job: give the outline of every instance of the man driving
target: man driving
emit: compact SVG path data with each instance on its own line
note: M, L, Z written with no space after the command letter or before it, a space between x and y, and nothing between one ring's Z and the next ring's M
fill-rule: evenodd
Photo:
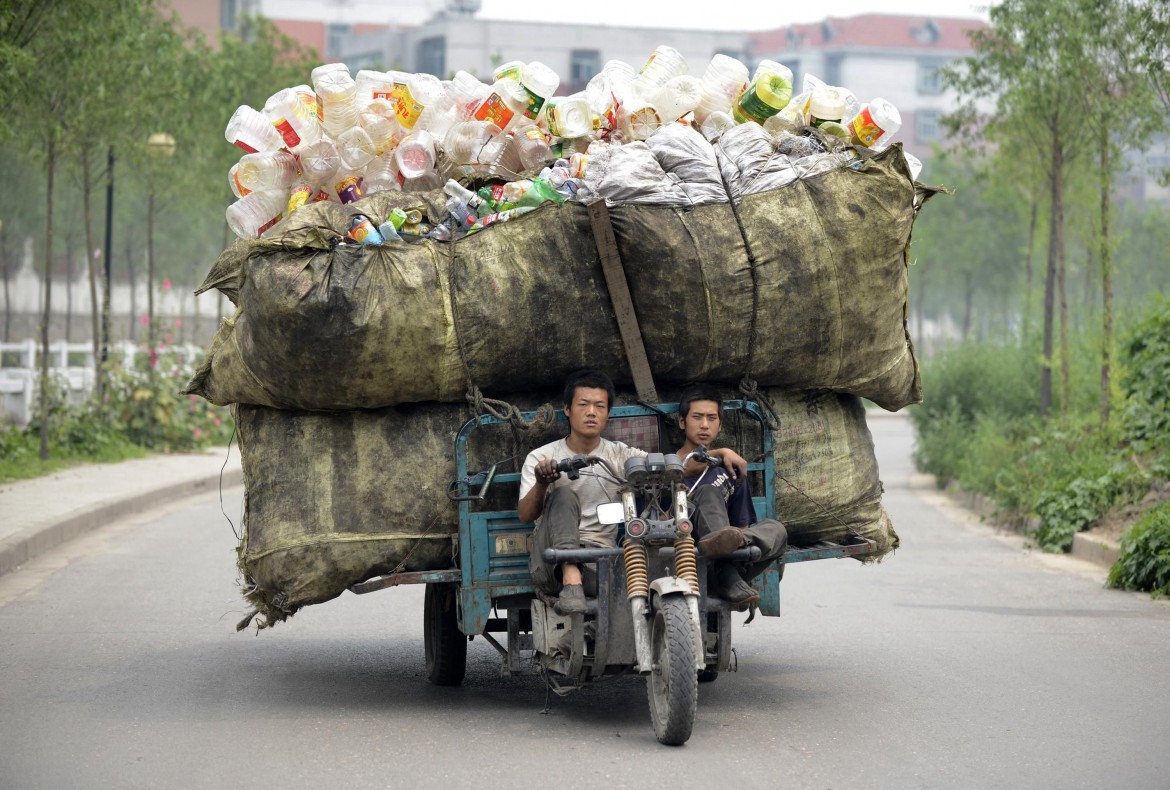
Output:
M554 609L561 615L586 612L586 602L582 570L576 563L547 563L543 557L545 548L576 549L582 546L608 548L616 545L617 526L599 524L597 506L617 499L622 482L600 464L581 469L575 481L555 469L557 461L580 455L603 457L620 475L628 458L647 455L643 450L602 438L615 395L614 385L606 373L587 368L571 374L566 381L563 396L563 410L569 421L570 431L567 437L535 449L526 458L521 475L518 515L522 522L535 522L529 565L535 585L546 594L558 596ZM596 578L590 573L590 588L596 588Z

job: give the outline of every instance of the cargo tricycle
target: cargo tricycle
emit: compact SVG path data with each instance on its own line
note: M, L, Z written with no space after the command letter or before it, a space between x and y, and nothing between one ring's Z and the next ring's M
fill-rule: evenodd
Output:
M455 440L456 477L447 494L458 502L459 526L456 567L445 570L397 573L366 580L349 588L359 595L407 583L425 583L424 635L427 678L436 685L460 685L464 677L468 641L479 635L501 655L504 673L523 674L535 666L553 692L562 694L600 680L633 673L645 676L651 718L656 737L662 744L682 745L691 735L698 699L698 685L736 668L731 639L732 605L707 591L711 562L696 553L683 474L685 463L666 448L666 423L677 415L678 403L613 406L606 433L651 453L616 470L599 458L580 456L562 461L560 470L573 476L587 469L622 482L621 501L599 507L601 522L619 525L616 548L546 549L545 560L596 565L596 592L587 595L587 612L565 616L555 612L555 599L534 588L528 565L533 525L519 522L515 508L520 474L500 471L498 463L475 473L468 469L469 445L478 430L504 421L486 414L462 425ZM750 400L725 401L724 411L758 423L758 446L745 452L757 515L776 519L773 434L758 403ZM752 582L760 595L759 614L780 615L779 587L785 566L794 562L872 554L875 542L858 537L848 542L790 548ZM724 559L758 561L759 549L749 546ZM691 455L706 463L719 463L702 449ZM623 434L623 424L639 426ZM511 499L499 496L504 487Z

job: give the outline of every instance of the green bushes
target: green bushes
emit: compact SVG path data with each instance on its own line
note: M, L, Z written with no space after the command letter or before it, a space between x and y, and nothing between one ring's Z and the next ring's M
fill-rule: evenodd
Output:
M1121 542L1120 558L1110 571L1108 582L1111 587L1129 590L1147 591L1156 596L1170 596L1170 502L1164 502L1148 511Z
M31 423L24 430L0 424L0 480L35 477L81 461L112 462L145 455L147 451L189 451L216 444L226 444L234 427L228 411L198 398L178 395L191 370L174 351L162 345L155 353L139 353L132 359L113 358L108 366L109 384L103 405L91 399L81 404L70 404L63 389L51 383L48 392L48 418L49 460L43 461L39 458L42 415L38 404Z
M918 438L915 460L921 470L935 474L943 482L956 481L965 489L992 497L1005 516L1040 519L1036 542L1047 551L1067 551L1075 533L1092 525L1113 506L1138 502L1153 482L1170 476L1170 313L1170 306L1159 300L1120 346L1116 367L1120 372L1114 422L1102 428L1096 409L1099 341L1090 335L1074 338L1070 361L1072 394L1067 408L1054 407L1059 416L1044 421L1037 417L1040 349L1022 343L958 347L922 365L926 402L911 412ZM1055 370L1054 383L1059 392L1059 370Z

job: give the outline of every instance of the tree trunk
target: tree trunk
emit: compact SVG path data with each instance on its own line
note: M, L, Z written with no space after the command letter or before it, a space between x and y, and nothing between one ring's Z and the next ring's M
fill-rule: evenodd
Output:
M108 357L110 339L110 314L112 294L112 230L114 191L114 168L115 160L112 144L107 150L107 168L106 205L103 271L103 284L101 330L101 356L97 379L98 389L98 402L104 406L105 400Z
M1111 371L1113 324L1113 300L1110 237L1111 180L1110 170L1108 129L1106 125L1101 146L1100 184L1101 192L1101 241L1100 256L1102 273L1103 327L1100 400L1099 406L1102 427L1109 423L1111 400Z
M968 273L964 277L964 310L961 333L961 339L964 344L968 340L972 318L973 296L972 274Z
M49 456L48 438L49 430L48 396L49 392L49 325L51 314L52 274L53 206L55 163L57 154L55 138L50 134L46 147L46 258L44 282L44 305L41 320L41 367L39 400L40 414L40 459L47 460Z
M1026 285L1024 293L1025 302L1024 307L1023 338L1030 337L1032 306L1034 273L1033 260L1038 212L1039 199L1034 190L1029 190L1029 197L1031 204L1026 259L1025 263Z
M128 236L126 243L126 254L128 278L130 289L129 324L128 338L133 342L137 341L137 328L138 324L135 269L133 262L132 240Z
M155 325L154 302L154 269L153 236L155 201L154 193L152 188L148 197L147 234L147 274L146 278L147 294L147 313L148 317L147 330L148 345L152 350L155 346Z
M4 303L5 307L4 334L4 342L11 342L11 320L12 310L10 288L10 270L9 251L7 242L8 236L7 228L0 226L0 265L3 271Z
M90 152L88 147L82 150L83 204L85 247L91 305L91 330L95 369L100 362L100 351L101 345L100 322L101 307L99 303L97 283L98 279L97 264L94 256L95 244L92 221L92 175L90 165ZM96 388L99 398L101 394L100 383Z
M1057 278L1059 302L1060 341L1061 410L1062 415L1067 415L1069 407L1069 337L1067 291L1067 263L1063 254L1058 261Z
M65 238L66 287L65 342L72 342L73 294L72 287L74 276L74 256L75 251L73 237L70 235Z
M1049 180L1051 203L1049 222L1049 241L1045 282L1043 328L1043 354L1041 376L1039 409L1041 417L1046 418L1050 414L1052 393L1053 335L1055 293L1058 264L1063 258L1063 152L1058 123L1060 117L1055 117L1052 129L1052 159Z

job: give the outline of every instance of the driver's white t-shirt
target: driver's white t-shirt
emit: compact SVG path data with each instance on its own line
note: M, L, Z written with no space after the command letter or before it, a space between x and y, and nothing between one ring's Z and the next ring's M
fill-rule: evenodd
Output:
M617 525L600 525L597 515L597 505L618 500L622 480L614 477L604 465L596 464L581 469L578 480L570 480L565 473L549 486L549 491L565 486L576 492L581 508L579 531L582 545L606 548L616 546ZM528 454L522 469L519 496L522 500L536 483L535 466L543 459L561 460L573 457L577 454L568 447L566 440L562 439L537 448ZM601 438L600 443L590 454L606 459L620 475L628 458L647 456L645 451L625 444ZM537 525L542 521L538 516Z

